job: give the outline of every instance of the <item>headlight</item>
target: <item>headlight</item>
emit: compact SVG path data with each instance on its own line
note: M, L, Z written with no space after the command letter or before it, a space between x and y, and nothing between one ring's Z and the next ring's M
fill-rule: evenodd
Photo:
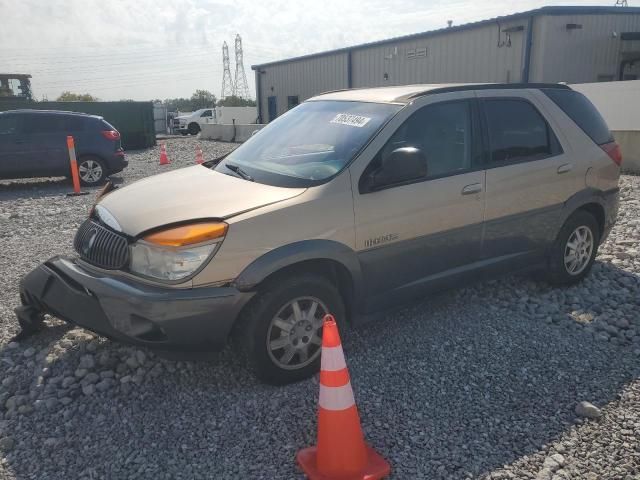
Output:
M144 236L130 247L131 253L130 269L133 273L162 280L174 281L182 279L192 274L214 255L224 238L228 227L227 223L215 222L203 222L171 228L155 232Z

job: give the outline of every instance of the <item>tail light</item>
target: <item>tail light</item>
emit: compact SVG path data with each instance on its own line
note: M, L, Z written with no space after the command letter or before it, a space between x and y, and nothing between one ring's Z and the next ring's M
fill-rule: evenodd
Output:
M114 141L120 139L120 133L116 130L103 130L105 131L101 131L101 133L106 139Z
M607 143L600 146L608 155L614 163L621 167L622 159L622 153L619 145L615 141L613 142Z

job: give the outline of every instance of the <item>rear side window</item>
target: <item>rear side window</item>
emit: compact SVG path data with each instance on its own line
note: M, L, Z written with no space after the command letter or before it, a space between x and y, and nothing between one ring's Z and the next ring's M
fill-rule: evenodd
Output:
M83 117L77 116L68 116L64 118L63 122L64 130L67 132L79 132L84 130L85 122Z
M529 161L541 159L561 153L561 148L557 139L546 121L533 105L526 101L515 99L490 99L483 102L488 129L491 163L508 163Z
M593 104L582 94L573 90L547 89L541 90L562 109L592 140L599 145L612 142L614 140L610 131L605 121Z

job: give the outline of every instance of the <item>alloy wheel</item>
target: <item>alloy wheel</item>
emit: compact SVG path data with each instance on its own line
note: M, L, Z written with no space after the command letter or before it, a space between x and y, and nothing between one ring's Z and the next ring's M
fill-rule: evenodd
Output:
M567 272L571 275L578 275L586 268L590 261L594 247L594 241L592 232L590 228L586 226L578 226L569 237L565 247L564 256L564 265Z
M89 159L81 162L78 168L79 174L81 178L85 183L90 184L98 182L102 177L103 173L102 166L98 162L94 160Z
M321 350L322 338L321 334L323 319L328 310L322 301L314 297L297 297L284 305L272 319L267 334L267 350L272 361L280 368L288 370L300 369L308 365L319 357Z

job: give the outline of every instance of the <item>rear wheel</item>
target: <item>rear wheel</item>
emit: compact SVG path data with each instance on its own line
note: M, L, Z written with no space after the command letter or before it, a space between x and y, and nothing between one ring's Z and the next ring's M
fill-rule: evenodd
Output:
M324 277L312 274L306 274L267 284L244 312L235 333L235 341L242 351L251 368L259 379L269 384L284 384L301 380L311 376L319 370L322 339L322 321L325 314L331 313L338 319L344 319L345 311L344 304L336 287Z
M583 279L589 272L596 257L600 239L600 231L598 223L593 215L583 210L579 210L573 213L565 223L560 232L553 247L549 260L548 280L554 284L573 284Z
M97 157L88 156L86 157L82 157L78 162L78 171L81 184L85 186L93 186L102 184L106 177L107 172L104 163Z

